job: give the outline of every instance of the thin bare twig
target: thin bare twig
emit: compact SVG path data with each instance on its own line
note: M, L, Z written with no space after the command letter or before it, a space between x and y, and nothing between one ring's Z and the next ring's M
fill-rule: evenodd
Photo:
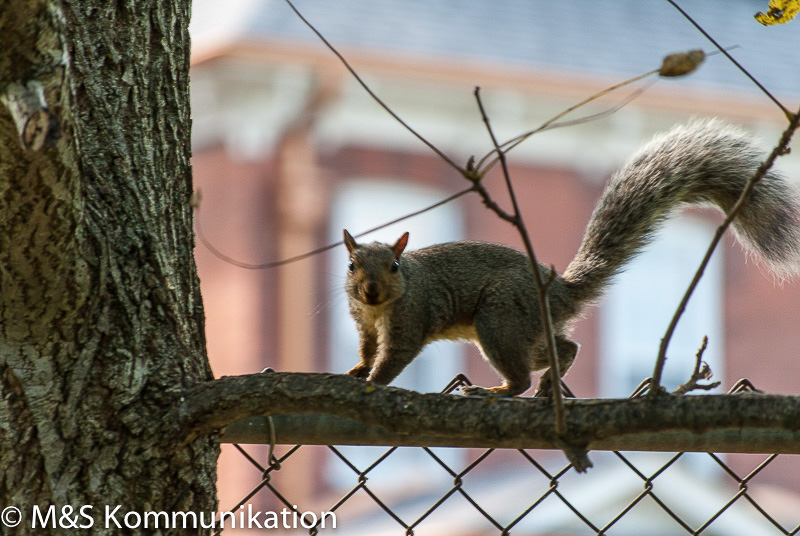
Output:
M412 134L426 145L448 164L455 169L462 173L465 169L457 164L442 151L408 124L381 99L363 80L360 76L344 57L300 12L290 0L284 0L307 27L311 29L317 36L336 56L345 67L362 87L372 98L379 105L397 121Z
M532 244L519 208L511 179L504 152L499 145L480 97L480 88L476 86L474 93L481 115L493 144L497 152L508 192L512 203L513 211L512 222L519 232L530 260L537 291L550 364L549 372L552 386L552 395L554 403L556 427L556 433L562 437L566 432L566 423L563 399L560 387L561 383L559 367L556 351L555 335L552 324L549 304L547 295L548 289L554 280L556 275L555 270L551 270L547 281L543 281L539 265Z
M708 364L702 361L702 357L708 345L708 337L704 335L701 345L696 354L696 359L693 371L688 381L678 387L672 394L683 395L695 390L710 390L719 386L720 382L718 381L707 384L699 383L704 380L709 380L712 376L712 372Z
M207 238L202 228L198 204L195 221L198 239L213 255L225 262L240 268L253 270L270 269L300 261L342 245L342 241L327 245L293 257L271 262L256 264L246 263L233 258L221 252ZM357 234L353 236L358 238L389 226L419 215L439 207L475 190L473 186L460 191L438 202L416 211L405 215Z
M717 229L710 245L702 261L671 320L664 337L662 338L648 395L653 399L664 390L660 384L668 346L680 319L691 297L706 269L713 253L721 240L724 234L748 199L757 182L763 178L779 156L786 154L788 146L794 132L800 124L800 110L795 114L790 114L791 120L782 135L778 144L749 180L736 203L727 214L725 220Z
M652 80L635 90L615 105L605 110L578 118L571 120L556 122L549 125L545 130L552 130L558 128L568 127L604 118L609 116L615 113L637 98L653 85L658 80ZM518 144L506 149L506 153L517 145Z
M482 182L482 176L477 176L475 177L469 177L473 184L471 190L477 193L481 197L483 204L500 218L516 226L516 220L515 216L507 212L494 201Z
M661 67L639 75L609 87L598 92L559 113L538 127L504 142L500 146L506 153L513 149L531 136L543 131L580 124L611 115L635 99L655 83L658 79L652 81L638 88L615 106L603 111L572 120L558 122L559 119L587 104L618 89L657 74L662 77L677 77L686 75L696 70L707 55L700 49L685 52L673 53L664 57ZM483 157L477 165L478 173L482 175L488 172L498 161L497 157L484 166L485 161L494 154L497 154L497 150L492 150Z
M570 121L561 123L556 123L559 119L591 102L627 85L629 85L659 72L658 68L604 89L555 115L536 128L507 140L481 158L476 167L483 175L497 163L499 156L494 159L484 167L483 165L492 155L499 154L500 149L508 152L530 137L542 131L589 121L613 114L637 97L652 84L639 89L621 102L608 110Z
M772 101L780 108L789 120L792 120L793 114L745 68L724 48L697 22L673 0L666 0L670 4L700 32L745 75Z

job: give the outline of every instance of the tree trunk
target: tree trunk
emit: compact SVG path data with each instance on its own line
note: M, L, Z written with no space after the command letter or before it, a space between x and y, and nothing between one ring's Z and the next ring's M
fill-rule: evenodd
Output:
M18 507L22 522L14 529L0 528L0 534L63 533L63 528L92 525L95 534L152 533L159 531L124 528L136 524L136 517L123 518L126 511L211 512L215 509L216 438L205 436L188 443L163 435L164 415L178 404L185 390L212 377L205 353L204 318L193 256L191 195L189 87L189 0L104 1L6 0L0 6L0 201L0 508ZM15 512L4 510L2 522L13 524ZM105 517L105 507L122 506L111 519Z

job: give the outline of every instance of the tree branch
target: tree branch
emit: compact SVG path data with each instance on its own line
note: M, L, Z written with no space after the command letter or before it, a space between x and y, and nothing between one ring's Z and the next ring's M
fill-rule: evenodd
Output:
M344 375L301 373L267 373L223 378L198 385L186 393L183 404L165 416L163 437L174 444L189 441L199 436L217 433L228 425L247 417L293 414L320 414L348 418L363 424L375 426L413 442L420 438L436 438L439 445L501 446L511 448L566 448L587 449L599 444L603 448L623 448L631 435L672 434L696 442L713 431L735 440L745 432L784 432L789 435L800 433L800 397L751 393L731 395L677 396L664 395L654 402L647 397L632 399L565 399L568 433L560 438L555 432L555 419L551 400L543 398L497 399L436 394L422 394L398 388L377 385Z
M221 443L248 444L267 444L273 436L277 445L346 445L481 448L538 449L555 449L556 445L544 440L509 438L501 440L481 438L455 438L434 434L429 435L393 433L381 427L366 425L350 419L318 414L283 414L269 417L255 416L233 423L225 428L220 438ZM757 428L720 428L696 432L675 429L655 432L640 432L611 436L590 441L587 450L612 451L703 452L800 454L800 431ZM572 403L579 405L598 401L583 399ZM694 400L701 397L689 397Z

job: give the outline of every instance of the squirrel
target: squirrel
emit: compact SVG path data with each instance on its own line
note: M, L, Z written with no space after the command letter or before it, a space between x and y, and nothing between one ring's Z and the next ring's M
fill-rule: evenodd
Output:
M350 312L356 323L360 339L359 362L346 374L387 385L413 360L427 343L442 339L473 341L504 380L498 387L465 386L460 389L466 395L510 397L523 393L531 386L530 372L549 368L544 331L530 260L524 253L504 245L472 241L449 242L405 253L409 235L406 231L393 245L375 242L361 245L344 229L344 242L350 254L346 287ZM554 275L548 294L560 373L566 373L576 357L580 345L568 338L571 325L585 307L598 299L616 274L646 245L676 206L712 204L728 214L766 155L747 134L719 120L696 120L655 137L614 174L595 208L576 256L561 275ZM795 274L800 258L800 199L796 190L775 172L769 171L756 185L732 224L739 242L781 278ZM549 374L543 374L533 396L550 396L552 387ZM545 281L550 277L550 268L538 265Z

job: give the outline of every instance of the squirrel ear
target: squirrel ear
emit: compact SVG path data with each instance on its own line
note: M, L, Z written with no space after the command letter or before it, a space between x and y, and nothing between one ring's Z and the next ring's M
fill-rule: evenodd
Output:
M406 247L409 237L409 233L407 232L402 235L392 247L394 253L396 258L399 258L402 253Z
M344 230L344 243L351 254L356 247L358 246L355 240L345 228Z

